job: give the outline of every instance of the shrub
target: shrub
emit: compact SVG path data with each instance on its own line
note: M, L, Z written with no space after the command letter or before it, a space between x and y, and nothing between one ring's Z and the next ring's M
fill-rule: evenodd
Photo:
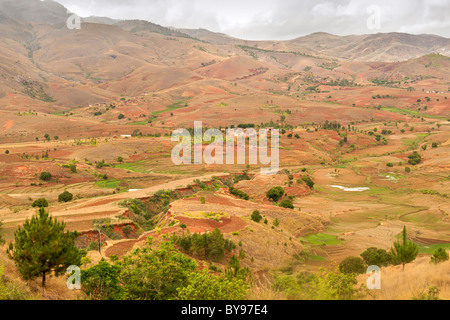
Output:
M390 162L385 165L388 167L393 167L394 166L392 162L391 164Z
M274 222L273 220L273 224L275 227L279 226L280 222L278 219L279 218L275 218Z
M241 198L245 200L249 200L249 195L246 193L240 190L233 187L229 187L229 192L233 195Z
M200 199L200 202L203 204L207 203L206 202L205 197L202 196Z
M119 120L124 118L126 117L122 114L119 114L118 117Z
M437 142L433 142L432 144L432 148L437 148L438 147L438 143Z
M359 274L365 273L366 269L364 262L361 258L349 256L350 257L345 258L339 265L339 271L346 274L350 274L354 273Z
M405 167L405 171L406 173L410 173L411 170L410 167Z
M189 253L193 253L205 259L210 260L220 261L224 257L225 253L230 252L236 248L236 246L233 242L229 240L224 238L220 230L216 228L214 231L207 233L196 233L192 234L188 233L181 236L173 235L172 239L174 240L175 244L182 248L185 252Z
M131 234L133 230L133 228L129 225L125 226L122 229L123 234L128 238Z
M308 187L312 189L313 188L315 183L312 180L309 176L303 176L302 179L307 185Z
M73 194L69 193L71 192L65 191L58 196L58 201L61 202L68 202L72 200L73 198Z
M46 181L50 181L52 177L51 173L47 172L42 172L40 175L40 180Z
M283 188L281 187L272 187L266 194L267 198L275 202L277 202L284 194L285 193Z
M259 223L262 219L262 217L259 211L258 210L254 210L251 216L251 219L256 222Z
M391 253L387 252L387 251L382 249L378 249L374 247L370 247L372 248L369 248L360 255L363 259L366 264L369 265L375 265L380 267L387 266L391 264L395 264L395 260Z
M435 264L449 260L449 255L446 251L445 249L440 247L434 251L433 255L431 258L430 264L431 263L435 263Z
M77 167L75 163L71 163L70 165L69 163L69 168L72 174L73 173L77 173Z
M285 199L280 202L279 206L285 208L294 209L294 206L291 200Z
M124 298L124 289L120 285L120 281L119 277L121 270L120 266L112 265L102 259L98 264L86 270L82 270L81 275L82 287L83 293L92 299L105 300L119 300Z
M421 156L416 152L418 151L414 151L413 154L412 154L408 156L409 160L408 163L412 165L415 165L421 162Z
M183 300L241 300L245 298L248 286L243 279L228 278L223 275L210 274L206 270L193 272L188 277L188 281L185 287L182 287L179 291L179 299Z
M91 241L88 245L86 250L89 251L99 251L99 242L97 241Z
M42 198L35 200L32 205L32 207L40 207L38 208L44 207L48 207L48 203L46 199Z

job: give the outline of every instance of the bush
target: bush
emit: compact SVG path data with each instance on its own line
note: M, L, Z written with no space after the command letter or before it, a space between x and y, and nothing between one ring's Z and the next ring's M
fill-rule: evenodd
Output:
M133 228L129 225L125 226L122 229L123 234L128 238L131 234L133 230Z
M40 175L40 180L46 181L50 181L52 177L51 173L47 172L42 172Z
M364 262L361 258L357 257L353 257L352 256L345 258L339 265L339 271L345 274L353 274L351 273L361 274L366 272L366 268Z
M421 161L421 156L416 152L418 151L414 151L413 154L412 154L408 156L409 159L408 163L412 165L415 165L420 163Z
M394 166L392 162L391 164L390 162L385 165L388 167L393 167Z
M122 114L119 114L118 117L119 120L124 118L126 117Z
M375 265L379 267L387 266L391 264L395 264L395 260L391 253L387 252L387 251L382 249L378 249L374 247L370 247L372 248L369 248L360 255L363 259L366 264L369 265Z
M435 250L431 259L430 263L435 263L435 264L449 260L449 255L446 251L445 249L440 247L436 250Z
M249 200L249 195L242 191L234 188L235 187L229 187L229 192L233 195L241 198L245 200Z
M272 187L266 194L267 198L275 202L277 202L284 194L285 193L283 188L281 187Z
M259 211L258 210L254 210L251 216L251 219L256 222L259 223L262 219L262 217Z
M245 298L248 287L244 280L240 279L226 277L223 275L210 274L205 268L203 271L196 271L191 273L188 277L187 285L179 290L179 294L178 298L181 300L241 300Z
M294 206L291 200L285 199L280 202L279 206L285 208L294 209Z
M97 241L91 241L88 245L86 250L89 251L99 251L99 242Z
M206 202L206 201L205 197L201 196L203 197L200 197L200 202L203 204L207 203Z
M42 198L35 200L32 205L32 207L40 207L38 208L44 207L48 207L48 203L46 199Z
M308 187L312 189L313 188L315 183L312 180L309 176L303 176L302 179L307 185Z
M438 143L437 142L433 142L432 144L432 148L437 148L438 147Z
M410 167L405 167L405 171L406 173L410 173L411 170Z
M73 194L69 193L71 192L65 191L58 196L58 201L61 202L68 202L72 200L73 198Z
M220 230L216 228L214 231L207 233L196 233L192 234L188 233L181 236L173 235L172 240L187 253L195 254L204 259L210 260L221 261L226 253L230 252L236 248L236 245L230 240L224 238Z
M120 285L120 281L119 277L121 270L120 266L112 265L102 259L98 264L86 270L82 270L81 277L83 293L87 295L90 299L107 300L119 300L124 298L124 289Z

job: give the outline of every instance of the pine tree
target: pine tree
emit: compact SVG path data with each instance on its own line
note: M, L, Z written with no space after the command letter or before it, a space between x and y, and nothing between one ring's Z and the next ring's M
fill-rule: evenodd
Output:
M406 227L404 225L402 237L404 241L400 242L399 240L394 243L394 247L391 248L391 252L395 259L402 264L404 271L405 264L414 261L417 256L418 252L418 248L416 244L408 240L407 239Z
M23 279L28 280L42 276L42 287L45 287L46 276L54 272L55 277L64 274L70 265L79 265L81 256L79 251L75 246L76 232L65 232L65 223L60 223L46 212L44 208L40 208L38 212L30 219L26 220L25 224L17 229L14 235L14 243L10 243L7 252L10 258L14 260Z

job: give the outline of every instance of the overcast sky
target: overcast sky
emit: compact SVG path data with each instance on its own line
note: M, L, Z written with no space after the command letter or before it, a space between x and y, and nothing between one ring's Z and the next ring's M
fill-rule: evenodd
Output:
M316 32L327 32L339 35L364 34L382 32L403 32L417 34L427 33L450 37L450 0L55 0L82 17L93 16L103 16L119 19L142 19L166 26L181 28L202 28L250 40L285 40Z

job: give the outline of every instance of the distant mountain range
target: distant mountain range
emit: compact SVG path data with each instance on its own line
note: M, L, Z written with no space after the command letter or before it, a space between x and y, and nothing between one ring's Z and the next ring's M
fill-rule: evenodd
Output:
M104 17L84 17L81 30L69 30L65 24L70 14L65 7L54 1L26 0L0 0L0 107L14 109L32 104L42 104L42 111L56 106L73 107L113 99L120 95L137 95L149 92L191 85L197 81L209 81L208 86L223 87L222 81L252 81L265 74L277 78L294 73L304 73L308 69L315 77L332 79L345 78L358 80L362 83L370 83L370 77L400 77L420 74L426 76L448 77L447 69L450 52L450 39L432 35L414 35L399 33L341 36L324 33L317 33L287 41L252 41L240 39L202 29L175 29L140 20L117 20ZM439 56L423 57L437 52Z

